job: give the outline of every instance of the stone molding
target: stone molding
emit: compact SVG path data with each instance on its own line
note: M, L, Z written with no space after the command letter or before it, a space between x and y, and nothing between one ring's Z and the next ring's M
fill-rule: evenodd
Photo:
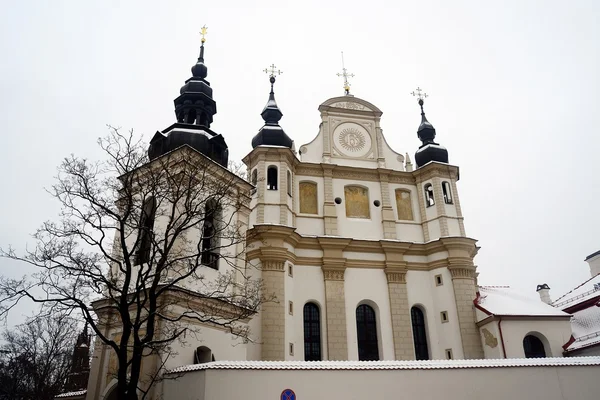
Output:
M476 269L473 265L473 267L448 267L448 268L451 273L452 279L475 279L475 273Z
M386 271L386 275L388 283L400 283L405 284L407 283L406 278L406 271L402 272L388 271Z
M264 271L284 271L285 263L286 262L281 261L265 260L261 260L261 269Z
M329 280L334 281L344 281L344 279L345 269L335 269L323 268L324 280L327 281Z

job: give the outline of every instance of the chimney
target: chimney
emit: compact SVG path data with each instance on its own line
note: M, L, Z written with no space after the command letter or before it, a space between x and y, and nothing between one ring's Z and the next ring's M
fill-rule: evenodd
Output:
M541 301L547 304L551 304L552 302L549 292L550 291L550 287L545 283L544 284L538 285L536 290L538 293L540 297Z
M585 261L589 264L591 276L593 277L599 274L600 274L600 251L598 251L586 257Z

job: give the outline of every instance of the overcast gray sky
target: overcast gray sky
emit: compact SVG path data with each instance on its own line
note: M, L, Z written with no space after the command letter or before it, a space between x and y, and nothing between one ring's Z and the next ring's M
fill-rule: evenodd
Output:
M148 138L174 122L173 102L198 55L200 26L207 24L206 62L218 109L212 129L224 135L230 149L230 158L238 161L251 150L250 141L262 124L260 113L268 98L269 82L262 70L273 62L285 72L276 84L276 98L284 114L281 124L299 147L317 135L319 121L318 104L342 93L340 50L344 51L347 69L357 75L352 81L352 93L383 109L382 126L387 140L396 151L414 153L420 143L415 133L420 121L419 108L409 93L419 85L430 95L425 105L428 118L436 128L438 142L449 149L450 162L460 167L459 191L468 235L479 240L481 250L476 259L482 285L509 285L532 293L537 283L549 283L553 298L590 276L584 257L600 248L600 174L599 139L600 1L295 1L32 1L3 1L0 28L0 125L3 131L0 149L1 190L0 203L0 245L12 244L22 248L40 222L56 216L57 206L43 190L51 185L60 160L71 153L92 158L102 157L95 143L109 124L134 130ZM25 267L0 259L0 273L17 275L28 271Z

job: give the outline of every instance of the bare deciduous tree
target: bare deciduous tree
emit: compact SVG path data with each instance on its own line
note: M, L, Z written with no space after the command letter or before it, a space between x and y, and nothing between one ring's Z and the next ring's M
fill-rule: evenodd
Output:
M1 252L2 256L29 263L37 268L36 274L18 279L0 278L0 313L6 314L23 297L52 306L54 310L78 311L101 343L114 351L117 398L122 399L146 398L155 382L161 378L166 354L173 350L173 345L202 325L218 326L245 340L250 339L247 322L267 299L262 296L260 280L254 278L245 261L246 233L251 184L186 145L149 162L144 146L131 132L124 134L110 127L110 135L98 141L108 159L94 163L74 156L66 158L60 166L56 182L48 192L61 203L60 220L45 223L35 232L36 247L21 255L10 248ZM153 359L151 367L140 368L148 357Z
M65 315L41 315L2 333L3 344L0 359L0 399L51 400L64 389L68 376L71 371L71 365L73 350L77 336L77 322Z

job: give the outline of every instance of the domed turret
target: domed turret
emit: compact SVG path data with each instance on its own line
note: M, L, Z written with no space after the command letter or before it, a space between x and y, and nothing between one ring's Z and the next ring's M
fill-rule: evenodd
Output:
M283 115L275 100L274 93L275 73L280 74L281 72L275 69L275 65L271 65L271 70L265 70L265 72L270 72L270 76L271 90L268 101L261 114L265 124L254 137L252 140L252 147L255 148L262 145L281 146L291 148L293 147L293 141L278 124Z
M432 161L448 163L448 152L446 148L434 142L436 134L435 128L433 126L426 118L423 107L424 103L424 99L428 95L424 93L419 87L413 94L419 98L418 103L421 108L421 112L422 120L417 132L419 139L423 142L415 154L415 160L418 168Z
M192 75L180 89L180 95L174 100L177 122L162 132L157 132L149 144L148 155L151 160L186 144L212 159L223 166L227 166L228 160L228 149L223 136L214 132L209 128L216 113L216 103L212 97L212 89L209 82L205 79L207 75L207 68L204 62L204 48L206 28L203 28L202 33L203 37L199 57L196 63L191 69Z

